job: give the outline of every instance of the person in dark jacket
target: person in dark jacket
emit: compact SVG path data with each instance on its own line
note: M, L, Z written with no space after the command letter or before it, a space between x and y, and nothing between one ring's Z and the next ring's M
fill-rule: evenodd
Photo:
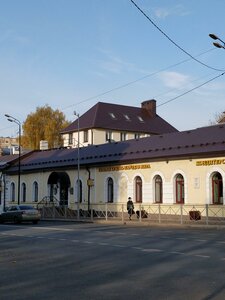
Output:
M130 221L133 213L134 215L134 205L132 199L131 201L131 197L129 197L127 203L127 210L129 215L129 219Z

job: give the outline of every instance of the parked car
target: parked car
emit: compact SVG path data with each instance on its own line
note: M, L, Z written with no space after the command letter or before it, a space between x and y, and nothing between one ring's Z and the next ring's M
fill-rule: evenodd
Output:
M17 223L26 222L32 222L33 224L37 224L41 217L40 212L32 206L30 205L14 205L9 207L5 211L1 213L0 214L0 223L9 222Z

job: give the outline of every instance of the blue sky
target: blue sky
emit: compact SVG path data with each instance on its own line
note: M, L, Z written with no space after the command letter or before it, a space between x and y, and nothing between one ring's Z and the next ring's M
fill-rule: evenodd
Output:
M206 67L193 60L173 44L143 16L130 0L0 0L0 136L16 136L18 128L7 121L4 114L9 114L24 122L28 114L35 111L38 106L50 105L54 109L59 109L64 112L68 120L74 121L74 109L81 115L96 103L100 101L140 107L141 102L153 98L157 100L157 113L179 130L184 130L209 125L210 120L214 119L216 113L225 111L225 75L198 89L164 105L161 104L223 73ZM214 33L225 40L224 20L225 0L135 0L136 4L156 23L158 27L183 49L210 67L225 70L225 50L215 48L207 34Z

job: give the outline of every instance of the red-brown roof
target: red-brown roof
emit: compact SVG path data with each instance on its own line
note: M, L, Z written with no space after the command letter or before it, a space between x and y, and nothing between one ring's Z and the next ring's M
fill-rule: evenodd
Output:
M184 158L211 157L219 155L225 157L225 124L212 126L185 131L153 136L136 140L129 140L122 142L116 142L105 144L80 148L79 155L79 161L81 167L131 163L150 161L171 160ZM21 172L31 172L43 170L48 170L77 168L78 160L78 153L77 149L53 149L55 150L36 151L25 157L21 161ZM8 171L16 172L18 166L12 166Z
M156 114L152 117L147 110L147 109L129 106L108 103L99 102L90 109L79 118L79 127L81 131L86 129L93 128L123 131L148 133L151 134L157 134L173 132L178 130L175 128L159 116ZM63 134L78 131L78 120L76 120L61 132Z

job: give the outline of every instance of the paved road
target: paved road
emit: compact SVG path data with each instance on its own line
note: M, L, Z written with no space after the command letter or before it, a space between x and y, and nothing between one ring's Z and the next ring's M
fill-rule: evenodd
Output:
M69 299L87 300L116 299L142 300L149 299L189 299L194 300L205 299L225 299L225 231L212 229L198 229L120 226L97 224L91 224L42 222L38 225L0 225L0 299L4 300Z

